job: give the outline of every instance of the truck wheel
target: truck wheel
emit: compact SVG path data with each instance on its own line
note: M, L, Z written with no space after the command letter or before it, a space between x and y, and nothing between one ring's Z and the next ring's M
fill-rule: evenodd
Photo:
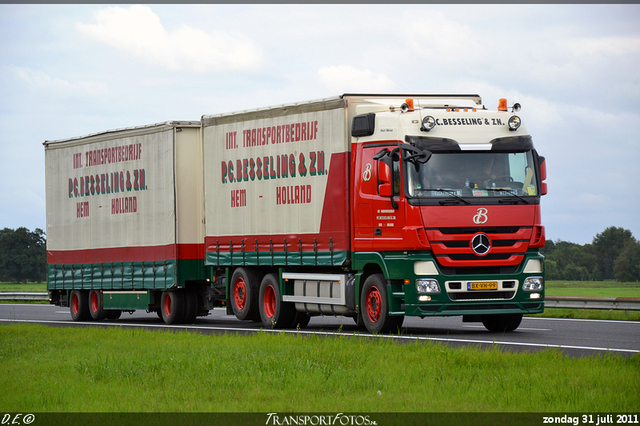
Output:
M104 309L103 304L103 295L101 291L97 290L90 290L89 295L89 307L90 315L93 320L99 321L103 320L107 317L107 313Z
M74 321L85 321L91 318L89 310L88 292L81 290L72 290L70 296L70 308L71 316Z
M260 314L258 306L259 293L259 289L262 277L255 271L249 269L239 268L234 271L231 281L230 296L233 313L239 320L247 320L260 321Z
M361 306L363 310L361 314L363 322L368 331L372 333L376 333L395 332L402 324L404 316L389 316L389 309L388 297L386 289L386 281L382 274L375 274L368 277L365 281L362 290Z
M181 291L166 291L162 293L161 304L160 309L161 307L162 318L165 324L180 324L184 318L185 309L184 296Z
M262 280L259 293L259 309L262 322L265 328L273 329L276 328L290 328L295 318L296 310L293 304L282 301L277 277L273 274L268 274Z
M196 321L198 311L197 308L197 295L195 289L186 289L184 293L185 305L185 312L184 323L188 324L192 324Z
M520 314L496 314L494 315L483 315L481 320L486 329L491 332L508 332L513 331L518 328L524 315Z

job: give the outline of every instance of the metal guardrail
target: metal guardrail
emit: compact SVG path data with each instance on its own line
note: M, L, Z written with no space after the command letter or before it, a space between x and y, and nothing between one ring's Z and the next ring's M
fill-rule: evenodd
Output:
M562 296L545 296L545 308L589 309L614 310L640 310L640 298L622 297L584 297Z
M545 308L587 309L618 310L640 310L640 298L618 297L583 297L561 296L545 296ZM32 292L0 292L0 300L11 301L49 301L48 293Z
M0 292L0 300L13 301L22 301L26 300L33 301L49 301L48 293L44 292Z

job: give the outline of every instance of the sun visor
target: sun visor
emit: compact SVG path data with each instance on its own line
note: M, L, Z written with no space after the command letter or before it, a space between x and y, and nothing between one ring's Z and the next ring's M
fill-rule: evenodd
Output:
M445 138L414 136L406 136L404 141L422 150L428 150L432 152L439 152L444 153L448 152L469 151L485 151L489 150L495 152L525 152L533 149L533 142L530 135L524 135L520 136L516 136L493 139L490 143L476 144L459 144L456 140Z
M419 149L434 152L449 152L460 151L461 149L457 141L446 138L431 137L411 136L406 136L405 141Z
M492 140L491 143L492 146L491 151L514 152L523 152L528 151L533 149L533 143L532 139L530 135L524 135L520 136L516 136L500 138Z

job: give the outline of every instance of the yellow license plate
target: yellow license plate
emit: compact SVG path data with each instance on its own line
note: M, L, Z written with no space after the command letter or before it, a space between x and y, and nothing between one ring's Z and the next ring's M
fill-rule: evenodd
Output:
M468 282L468 290L497 290L498 288L498 283L496 282Z

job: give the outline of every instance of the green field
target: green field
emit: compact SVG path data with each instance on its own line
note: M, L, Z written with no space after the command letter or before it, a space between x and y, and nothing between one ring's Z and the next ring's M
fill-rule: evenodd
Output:
M611 355L572 359L553 349L530 354L512 353L495 349L479 350L475 347L451 348L441 344L420 342L404 344L381 338L328 337L262 333L251 335L206 335L199 333L110 328L57 328L26 324L0 325L0 412L425 412L637 412L640 402L640 355L628 358Z
M590 281L585 282L577 281L548 281L546 284L545 295L550 296L598 297L635 297L640 298L640 282ZM577 309L564 309L546 308L543 314L533 315L543 317L568 318L601 319L608 320L623 320L640 321L640 311Z
M585 282L579 281L547 281L545 292L547 296L566 296L589 297L636 297L640 298L640 282L626 282L604 281L589 281Z
M24 284L18 283L0 282L0 291L11 292L47 292L47 287L46 283L32 283Z

